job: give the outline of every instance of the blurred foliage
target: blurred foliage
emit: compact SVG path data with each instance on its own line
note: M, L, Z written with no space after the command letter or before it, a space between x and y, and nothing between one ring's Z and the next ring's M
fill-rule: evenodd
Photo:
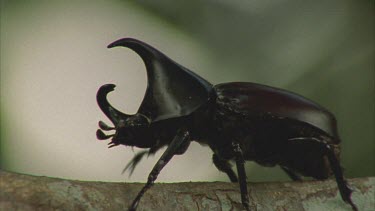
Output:
M184 31L202 45L211 50L211 62L216 63L217 69L211 70L194 70L203 76L207 75L209 80L214 83L233 81L253 81L292 90L318 102L332 111L338 119L343 151L342 155L347 177L375 176L374 101L375 94L374 86L374 1L341 0L325 1L321 0L313 1L286 0L280 1L242 1L238 0L230 1L210 1L137 0L136 3L142 8L172 24L179 29ZM261 167L256 167L249 171L249 178L255 180L276 180L282 178L286 178L280 170L271 170Z

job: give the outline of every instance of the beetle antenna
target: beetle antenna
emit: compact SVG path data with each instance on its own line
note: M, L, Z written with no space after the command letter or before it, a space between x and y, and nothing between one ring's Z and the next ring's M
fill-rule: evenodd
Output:
M107 131L112 130L116 129L115 128L108 125L102 121L99 121L98 126L99 124L100 129Z
M96 132L96 135L97 139L101 140L105 140L110 138L114 136L112 133L112 135L108 135L104 134L105 133L101 130L99 128Z

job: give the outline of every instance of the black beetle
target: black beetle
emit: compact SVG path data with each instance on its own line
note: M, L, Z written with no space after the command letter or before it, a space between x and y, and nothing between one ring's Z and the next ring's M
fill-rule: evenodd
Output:
M145 154L153 154L164 146L168 146L150 173L146 184L134 200L129 210L136 210L142 196L153 184L162 168L168 163L173 156L183 154L193 140L209 146L213 152L213 162L219 171L225 172L232 182L239 182L242 204L248 211L250 209L244 165L244 161L254 161L264 166L273 166L278 165L289 175L292 180L301 180L301 176L308 176L317 179L327 179L331 174L335 176L342 199L351 205L353 210L358 210L351 199L352 191L345 180L339 163L340 143L335 117L327 110L321 106L299 95L280 89L254 83L242 82L225 83L214 86L196 74L175 62L148 44L132 38L124 38L111 43L108 48L121 46L130 48L140 56L145 64L147 72L148 84L144 98L137 113L133 115L124 114L111 106L107 99L107 94L114 90L115 85L107 84L100 87L97 93L97 101L100 108L115 126L113 128L100 121L96 136L101 140L111 138L110 147L121 145L132 146L149 149L138 153L130 162L127 167L132 171ZM230 164L230 160L236 160L238 179ZM102 130L115 130L115 134L111 135L104 134Z

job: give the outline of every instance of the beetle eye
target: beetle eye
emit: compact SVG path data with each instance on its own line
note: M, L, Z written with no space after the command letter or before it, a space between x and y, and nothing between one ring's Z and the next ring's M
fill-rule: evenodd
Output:
M140 114L139 113L135 115L135 120L134 118L131 125L134 126L148 126L150 123L151 122L150 119L145 116L146 115Z
M120 120L116 126L116 130L121 128L125 128L127 124L124 120Z

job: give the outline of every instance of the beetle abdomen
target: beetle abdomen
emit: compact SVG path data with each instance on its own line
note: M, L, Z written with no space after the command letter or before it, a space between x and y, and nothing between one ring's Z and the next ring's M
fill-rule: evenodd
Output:
M327 110L321 106L297 94L284 90L250 82L235 82L231 83L218 84L214 88L217 95L216 103L221 107L224 107L234 112L249 115L253 115L264 114L273 116L280 119L286 118L309 124L323 131L328 135L334 137L338 140L336 121L335 117Z

